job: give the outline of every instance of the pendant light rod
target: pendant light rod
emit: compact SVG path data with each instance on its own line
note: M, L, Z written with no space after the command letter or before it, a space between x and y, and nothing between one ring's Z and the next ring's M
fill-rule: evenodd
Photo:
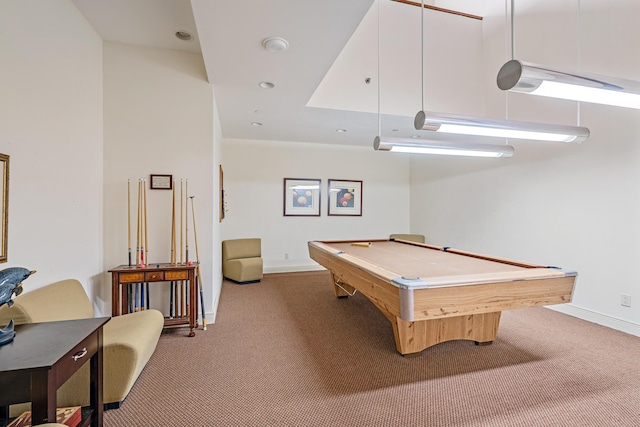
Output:
M380 0L378 0L377 3L377 54L377 92L378 126L378 135L381 135L381 106L380 77L380 33Z
M424 71L424 0L421 0L421 23L420 32L421 30L420 38L421 42L420 47L421 53L420 51L421 57L421 92L422 110L424 110L424 99L425 101L424 82L425 78Z
M513 147L506 145L499 145L437 141L428 141L416 139L411 139L388 137L381 136L380 87L380 2L383 0L378 0L378 136L375 137L373 146L376 151L392 151L406 153L483 157L511 157L514 151ZM421 0L421 22L420 31L421 43L420 47L421 51L421 92L422 110L424 110L425 93L424 88L424 0Z
M511 0L510 5L510 25L511 33L510 31L511 43L511 59L514 59L515 55L515 43L514 22L514 0Z
M414 125L417 130L424 130L436 132L506 138L527 139L558 142L572 142L577 143L585 141L590 134L589 128L562 125L535 123L509 120L491 119L486 118L420 111L415 116Z
M374 149L380 151L388 151L405 153L445 155L483 157L512 157L514 150L513 146L505 145L499 145L458 142L430 141L399 138L383 137L379 136L374 139Z

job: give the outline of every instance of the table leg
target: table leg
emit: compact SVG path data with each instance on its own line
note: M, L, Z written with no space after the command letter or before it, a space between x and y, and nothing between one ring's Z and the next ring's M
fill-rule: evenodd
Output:
M53 375L53 370L36 371L31 374L31 380L32 421L32 425L47 423L56 423L56 387Z
M91 426L96 427L101 427L103 424L103 413L104 409L103 400L103 331L101 327L97 332L97 337L98 345L96 353L90 358L90 405L93 410L91 422Z
M470 315L410 322L397 318L392 322L397 351L403 355L418 353L427 348L443 342L455 340L471 340L484 345L489 344L496 339L501 312L493 312Z
M189 285L189 298L190 304L189 319L189 323L190 331L188 335L190 337L196 336L194 330L196 323L195 319L197 308L196 296L195 287L196 282L195 273L195 269L189 271L188 277Z
M132 284L129 283L125 284L118 283L118 288L120 289L121 297L121 314L125 314L130 312L129 309L129 291L131 288Z
M120 314L119 309L120 296L120 292L119 275L116 273L112 273L112 316L116 316Z

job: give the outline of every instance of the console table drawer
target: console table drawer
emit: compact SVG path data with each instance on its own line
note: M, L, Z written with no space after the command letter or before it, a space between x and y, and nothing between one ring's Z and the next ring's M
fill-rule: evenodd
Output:
M139 272L141 273L135 272L137 273L124 273L120 274L120 279L121 283L139 283L143 282L143 273Z
M96 353L98 349L98 338L94 334L86 338L67 353L63 358L59 360L57 366L56 387L60 387L65 381Z
M174 281L177 280L187 280L188 278L188 272L186 271L166 271L165 274L166 280Z
M161 281L165 280L164 276L164 272L160 271L157 271L153 272L145 272L144 274L145 278L145 282Z

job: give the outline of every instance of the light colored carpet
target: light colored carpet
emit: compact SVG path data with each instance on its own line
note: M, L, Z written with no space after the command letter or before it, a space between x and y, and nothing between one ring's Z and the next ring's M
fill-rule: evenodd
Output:
M404 358L396 352L390 323L362 294L346 299L335 299L328 272L265 275L262 283L243 285L224 282L217 320L207 331L198 330L195 338L186 337L187 328L165 330L156 351L121 408L105 412L105 427L158 426L497 426L640 426L640 339L543 308L533 308L504 312L496 342L480 348L469 341L448 342L429 348L416 357Z

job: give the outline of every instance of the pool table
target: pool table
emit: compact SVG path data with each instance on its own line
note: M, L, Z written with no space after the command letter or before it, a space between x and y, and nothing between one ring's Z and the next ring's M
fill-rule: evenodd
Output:
M310 257L331 272L336 297L347 297L359 292L366 296L392 323L397 351L403 355L412 355L438 343L454 340L471 340L480 345L489 344L496 339L501 314L503 310L567 303L571 301L577 275L574 271L493 257L450 248L394 239L359 241L308 241Z

